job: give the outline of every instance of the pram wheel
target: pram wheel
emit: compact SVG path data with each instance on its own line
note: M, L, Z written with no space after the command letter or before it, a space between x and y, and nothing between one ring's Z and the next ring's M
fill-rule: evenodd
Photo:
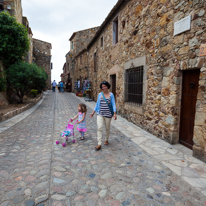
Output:
M73 138L73 143L75 143L75 140Z
M57 146L59 143L58 139L56 142Z
M62 146L65 147L66 147L66 143L62 143Z

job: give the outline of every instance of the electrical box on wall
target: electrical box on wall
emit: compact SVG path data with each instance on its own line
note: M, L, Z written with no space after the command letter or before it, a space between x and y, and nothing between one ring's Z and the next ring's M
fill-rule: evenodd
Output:
M7 10L11 10L11 5L7 5Z

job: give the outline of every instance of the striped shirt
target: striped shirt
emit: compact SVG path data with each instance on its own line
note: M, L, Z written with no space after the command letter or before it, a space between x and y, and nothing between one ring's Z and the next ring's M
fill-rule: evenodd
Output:
M108 105L105 101L103 97L101 95L100 102L100 110L99 114L104 117L111 118L112 118L112 115ZM110 97L105 99L108 101L106 102L110 103Z

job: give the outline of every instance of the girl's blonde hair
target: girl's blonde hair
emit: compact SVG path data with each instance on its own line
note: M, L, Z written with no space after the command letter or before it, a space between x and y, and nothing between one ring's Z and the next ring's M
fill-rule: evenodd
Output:
M81 113L86 113L87 112L87 108L85 104L82 103L78 105L81 109Z

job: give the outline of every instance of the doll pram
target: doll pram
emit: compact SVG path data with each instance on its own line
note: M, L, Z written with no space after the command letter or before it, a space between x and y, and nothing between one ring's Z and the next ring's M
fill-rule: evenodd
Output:
M63 143L62 144L63 147L67 146L66 145L66 141L68 141L68 138L72 136L73 136L73 143L75 143L74 134L74 127L78 121L78 120L73 124L75 125L69 124L71 121L72 123L72 119L69 120L68 124L64 130L60 135L59 141L58 139L56 142L57 145L60 144L60 139L61 141L62 137L65 137L65 139Z

